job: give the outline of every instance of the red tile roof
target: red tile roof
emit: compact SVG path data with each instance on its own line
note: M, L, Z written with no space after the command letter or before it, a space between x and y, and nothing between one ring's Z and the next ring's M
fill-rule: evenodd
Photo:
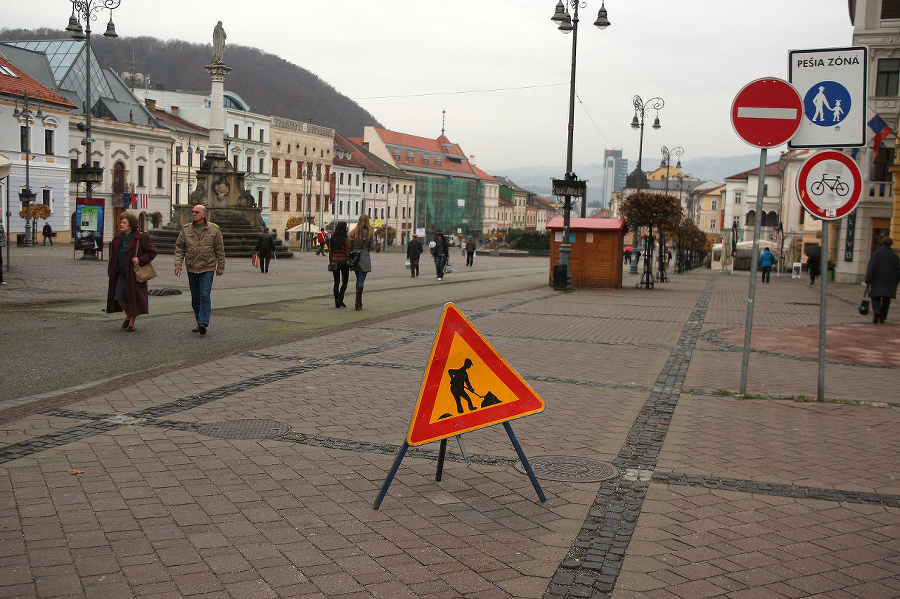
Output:
M449 141L447 137L443 135L436 139L430 139L383 129L375 128L376 132L391 153L394 163L401 169L413 171L440 171L445 173L480 178L468 161L465 154L459 146Z
M497 179L474 165L470 165L475 173L480 179L488 181L495 181L499 182Z
M23 72L1 54L0 55L0 76L0 93L22 97L23 91L29 96L41 101L71 108L77 108L77 106L58 94L42 85ZM12 72L14 76L7 75L6 70Z
M209 130L205 128L180 118L163 110L152 108L148 108L149 112L163 125L179 131L194 133L198 135L205 136L209 136Z

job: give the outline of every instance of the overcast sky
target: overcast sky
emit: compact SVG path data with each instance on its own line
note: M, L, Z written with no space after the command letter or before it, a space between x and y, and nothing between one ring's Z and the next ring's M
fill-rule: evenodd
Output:
M222 20L230 43L256 47L308 69L371 112L387 129L430 138L441 135L442 111L446 110L445 134L488 172L523 166L556 165L565 170L572 36L559 32L551 21L556 0L349 0L330 2L305 0L209 1L123 0L113 16L120 36L149 36L210 44L216 20ZM644 167L658 164L661 145L684 147L684 159L712 156L738 156L757 151L734 135L728 114L735 95L747 83L766 76L787 79L788 50L851 46L852 32L846 0L606 0L610 28L602 31L593 27L601 1L589 0L579 13L574 146L574 164L600 162L605 148L622 149L632 166L637 162L639 134L630 128L634 96L664 98L660 130L645 129ZM32 0L4 5L2 27L58 27L62 36L72 7L69 0ZM103 32L109 13L102 11L92 29Z

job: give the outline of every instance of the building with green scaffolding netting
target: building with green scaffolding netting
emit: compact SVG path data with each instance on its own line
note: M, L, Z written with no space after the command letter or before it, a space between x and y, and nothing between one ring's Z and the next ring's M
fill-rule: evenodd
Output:
M450 142L443 134L437 139L424 138L373 127L365 127L364 143L370 152L390 162L415 179L415 229L425 231L425 237L428 242L438 233L443 233L451 239L459 236L480 238L483 230L484 212L484 184L474 170L459 146Z

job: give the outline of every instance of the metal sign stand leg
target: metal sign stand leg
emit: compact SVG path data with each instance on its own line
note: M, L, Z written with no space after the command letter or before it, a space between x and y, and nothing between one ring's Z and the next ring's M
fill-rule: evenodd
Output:
M399 451L392 467L373 506L375 510L379 509L381 503L384 498L391 483L398 470L403 458L409 447L409 445L405 440Z
M445 438L440 441L439 455L438 457L437 468L435 478L435 482L440 482L442 478L442 475L446 452L447 446L447 439Z
M513 432L509 423L505 421L503 425L533 485L541 502L545 502L546 498L538 482L533 470Z

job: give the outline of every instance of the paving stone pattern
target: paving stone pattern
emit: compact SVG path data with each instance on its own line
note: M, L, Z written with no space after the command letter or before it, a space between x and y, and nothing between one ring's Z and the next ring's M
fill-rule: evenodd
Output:
M833 322L856 328L840 353L829 355L829 403L798 401L815 395L815 362L771 330L812 326L817 320L815 290L782 277L759 291L756 315L759 333L751 359L750 397L735 396L742 356L734 341L743 324L747 278L704 272L679 275L651 290L551 293L544 288L460 302L459 307L548 403L545 412L511 422L529 457L558 455L612 462L621 474L607 482L540 481L548 500L541 504L528 478L514 468L517 457L501 426L465 434L465 456L451 438L443 480L434 482L437 443L410 449L379 511L371 505L407 432L440 311L440 306L291 343L153 373L150 378L87 389L62 401L35 402L0 425L0 597L479 597L900 597L900 412L889 394L900 384L900 369L864 350L900 326L858 327L853 289L834 288ZM204 425L240 420L272 422L288 431L263 439L220 438L202 434Z

